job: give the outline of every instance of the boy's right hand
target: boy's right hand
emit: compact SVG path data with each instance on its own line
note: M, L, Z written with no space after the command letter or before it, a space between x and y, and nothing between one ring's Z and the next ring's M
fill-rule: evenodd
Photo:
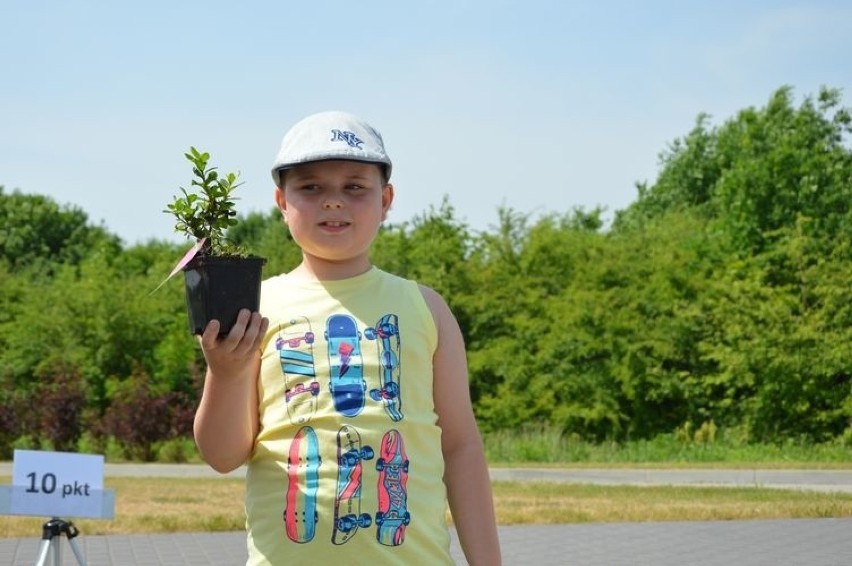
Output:
M199 339L204 356L210 371L215 375L224 377L231 376L236 376L252 367L249 362L257 355L268 328L269 322L267 318L263 317L257 312L252 313L247 309L242 309L239 314L236 322L233 326L228 335L222 338L218 336L220 325L219 321L215 320L210 321Z

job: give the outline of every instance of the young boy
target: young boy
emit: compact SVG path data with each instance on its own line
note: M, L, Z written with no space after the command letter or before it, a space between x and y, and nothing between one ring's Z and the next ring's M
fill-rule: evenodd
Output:
M243 311L228 336L218 340L218 321L211 321L200 340L208 368L201 401L195 420L195 438L204 459L223 474L248 461L246 502L249 564L452 564L445 513L448 502L469 565L499 565L501 560L488 473L469 395L464 344L458 324L444 300L433 290L379 270L369 260L369 249L394 199L394 188L389 182L392 165L378 131L349 113L327 112L306 117L286 134L271 172L276 184L275 199L294 240L302 250L302 262L292 271L263 281L260 313Z

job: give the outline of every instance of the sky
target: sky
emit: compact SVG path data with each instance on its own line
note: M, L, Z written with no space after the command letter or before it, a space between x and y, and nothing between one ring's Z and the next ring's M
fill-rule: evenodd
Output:
M491 230L502 207L531 216L603 207L605 219L636 200L636 182L653 183L659 171L659 155L692 129L699 114L709 114L711 125L721 125L747 107L763 107L778 87L791 86L798 103L824 86L842 89L844 105L852 107L852 5L847 1L618 1L524 0L376 1L250 2L149 0L145 2L0 0L0 187L50 197L61 205L77 207L128 244L157 240L181 241L163 208L192 180L191 166L182 155L191 145L208 152L220 172L239 171L244 185L237 189L239 213L268 212L274 205L270 167L284 132L302 117L324 110L348 110L380 129L393 162L396 197L388 222L408 222L448 199L458 219L476 230Z

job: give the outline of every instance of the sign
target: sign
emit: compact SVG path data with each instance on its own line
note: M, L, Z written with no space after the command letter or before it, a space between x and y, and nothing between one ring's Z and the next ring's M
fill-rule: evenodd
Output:
M104 498L103 481L104 457L99 455L23 450L14 450L13 476L9 514L18 515L64 516L104 518Z

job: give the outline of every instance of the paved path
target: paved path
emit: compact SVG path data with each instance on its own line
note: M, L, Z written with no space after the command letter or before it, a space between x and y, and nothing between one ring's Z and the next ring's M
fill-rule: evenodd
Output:
M508 469L491 469L492 480L509 481L542 481L621 485L691 485L753 487L839 492L852 493L852 470L779 470L745 469L740 470L724 469L561 469L512 468Z
M852 518L800 520L619 523L508 526L499 528L505 565L542 564L600 566L852 566ZM852 492L852 471L760 470L655 470L583 469L526 469L492 469L492 479L499 480L543 481L645 485L745 485L843 492ZM89 566L113 565L228 566L245 563L245 533L230 533L196 533L165 535L81 536L75 539ZM203 466L139 465L108 465L105 475L187 477L216 474ZM0 539L0 565L31 565L35 563L41 542L37 536L30 539ZM61 540L62 565L74 566L76 562L68 541ZM453 531L452 553L461 566L465 563ZM11 465L0 464L0 475L11 475ZM230 475L239 476L244 472L239 470Z
M520 526L499 528L505 565L652 566L849 566L852 562L852 519L820 519L814 520L638 523ZM244 564L246 557L244 532L163 535L81 536L76 539L90 566L116 565L229 566ZM35 539L0 539L0 564L32 566L37 558L40 541ZM61 541L63 565L72 566L76 563L68 542ZM452 549L458 564L466 564L454 538Z

